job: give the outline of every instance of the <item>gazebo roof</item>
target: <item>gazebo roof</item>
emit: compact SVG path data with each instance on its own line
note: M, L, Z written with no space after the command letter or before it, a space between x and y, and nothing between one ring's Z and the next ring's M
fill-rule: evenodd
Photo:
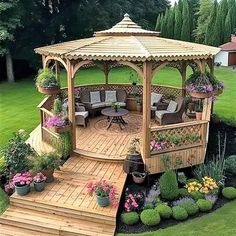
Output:
M125 14L124 19L110 29L102 31L96 32L93 37L85 39L76 40L57 44L47 46L35 49L36 53L47 56L53 56L70 59L93 60L110 60L140 61L152 60L159 61L170 61L185 60L204 59L211 58L218 53L221 49L204 45L169 39L159 37L159 32L144 30L130 19L128 14Z

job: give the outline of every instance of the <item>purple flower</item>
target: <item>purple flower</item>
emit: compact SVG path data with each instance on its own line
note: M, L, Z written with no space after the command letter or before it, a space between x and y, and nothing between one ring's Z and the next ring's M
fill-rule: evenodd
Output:
M58 117L54 116L56 117L50 117L46 122L46 127L50 128L51 127L61 127L66 125L65 119Z

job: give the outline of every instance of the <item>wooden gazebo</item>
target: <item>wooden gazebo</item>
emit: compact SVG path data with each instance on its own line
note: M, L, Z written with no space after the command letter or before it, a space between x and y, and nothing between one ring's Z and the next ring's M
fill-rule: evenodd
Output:
M67 72L68 94L69 108L68 115L72 125L73 148L76 149L76 136L74 92L75 83L74 82L75 75L78 70L88 65L93 65L98 67L104 72L107 86L109 83L108 76L110 69L117 65L123 65L128 66L135 70L143 79L143 85L142 89L143 103L142 156L150 172L153 173L161 171L158 166L159 160L150 157L150 141L153 134L169 130L176 129L176 133L182 132L186 133L196 129L201 133L201 146L194 145L180 148L169 153L170 156L176 156L181 155L190 156L194 153L200 156L198 160L193 160L190 164L197 164L203 162L204 159L208 135L209 117L211 106L211 102L206 99L204 108L203 121L188 122L188 124L179 124L162 127L151 128L150 123L151 118L150 113L151 102L152 80L153 76L162 68L167 66L177 68L181 75L182 79L182 85L181 92L183 97L185 94L185 87L184 82L186 78L186 69L188 65L194 69L198 68L202 73L208 65L211 73L214 73L213 57L219 52L218 48L186 42L168 39L159 37L159 32L144 30L130 19L128 14L125 14L123 20L110 29L102 31L95 32L94 37L67 42L47 46L35 49L36 53L42 55L43 64L43 68L47 67L52 60L58 65L63 65ZM190 165L187 160L183 166Z

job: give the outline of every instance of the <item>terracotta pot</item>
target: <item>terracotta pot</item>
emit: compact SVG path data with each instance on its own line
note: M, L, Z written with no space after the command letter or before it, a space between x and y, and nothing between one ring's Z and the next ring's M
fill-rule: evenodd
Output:
M47 178L45 182L48 183L50 183L54 181L54 175L53 177L54 171L55 170L42 170L41 173L47 177L45 178Z
M146 176L146 174L144 171L143 173L139 172L134 172L132 173L133 181L138 184L142 184L145 180Z
M51 87L47 87L37 86L39 92L45 94L50 95L54 95L60 92L60 88L59 86Z
M202 120L202 112L196 112L196 120Z
M195 92L189 92L189 94L191 97L198 98L203 98L201 99L205 98L209 98L214 94L212 93Z
M142 104L138 104L137 102L137 110L138 112L142 112Z

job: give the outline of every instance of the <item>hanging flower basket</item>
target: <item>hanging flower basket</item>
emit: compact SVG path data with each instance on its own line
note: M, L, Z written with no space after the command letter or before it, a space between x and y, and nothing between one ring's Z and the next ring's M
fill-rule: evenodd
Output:
M60 88L59 86L51 87L43 87L38 85L37 87L39 92L43 94L50 95L54 95L59 93L60 92Z
M189 92L189 95L192 97L201 99L206 98L208 98L212 97L213 93L209 93L199 92Z
M216 96L218 96L223 93L223 89L217 89L219 90L214 90L213 94Z

